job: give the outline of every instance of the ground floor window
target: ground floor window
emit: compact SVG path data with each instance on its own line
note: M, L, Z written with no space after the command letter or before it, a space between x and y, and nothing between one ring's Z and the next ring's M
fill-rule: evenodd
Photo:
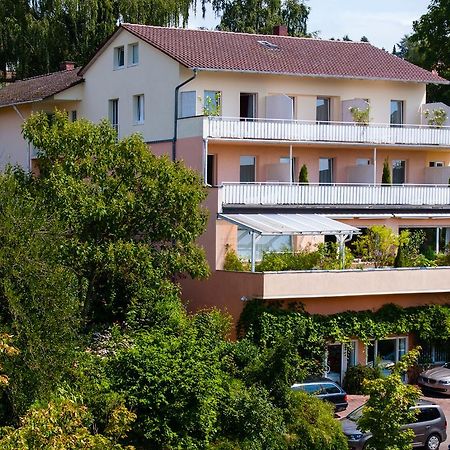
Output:
M407 337L393 337L373 341L366 347L367 365L374 367L375 363L381 367L383 374L388 375L392 367L407 351Z
M422 363L427 364L439 364L443 363L450 362L450 341L445 342L432 343L426 342L418 342L422 349L420 358Z

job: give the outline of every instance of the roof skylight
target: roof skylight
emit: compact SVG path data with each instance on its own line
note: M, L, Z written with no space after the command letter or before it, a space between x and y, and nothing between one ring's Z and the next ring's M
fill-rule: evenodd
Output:
M273 50L277 50L279 49L278 45L272 43L267 41L262 40L258 40L257 42L264 47Z

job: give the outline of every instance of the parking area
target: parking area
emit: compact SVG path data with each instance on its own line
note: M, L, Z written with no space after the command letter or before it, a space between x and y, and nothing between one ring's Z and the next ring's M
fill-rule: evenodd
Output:
M450 425L450 397L445 397L437 395L430 396L429 394L421 397L441 405L448 422ZM343 417L353 410L361 405L366 401L367 397L360 395L348 395L348 401L349 405L346 411L341 412L337 414L339 417ZM448 440L441 444L440 450L448 450L450 443L450 436L446 439ZM450 435L450 429L448 426L447 433Z

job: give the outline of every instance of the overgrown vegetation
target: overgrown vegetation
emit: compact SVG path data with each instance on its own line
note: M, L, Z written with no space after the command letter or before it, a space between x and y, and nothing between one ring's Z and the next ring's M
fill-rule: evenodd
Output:
M302 409L313 411L315 399L298 399L289 387L296 381L302 380L314 361L301 357L295 344L283 335L264 346L247 339L234 343L229 340L230 318L216 311L204 311L189 317L180 301L177 280L179 276L204 277L208 272L203 253L194 243L205 227L206 215L200 205L206 194L199 177L181 164L153 156L138 135L120 140L109 124L94 125L86 121L69 122L65 113L57 113L51 124L45 114L34 115L25 125L24 134L39 151L40 178L12 170L0 177L0 327L3 334L0 356L4 389L0 402L0 448L93 449L149 448L156 449L298 449L303 441L334 450L344 450L347 444L329 409L322 409L319 416L299 415ZM311 342L310 354L317 351Z
M314 269L329 270L334 270L341 269L341 260L339 256L338 246L334 243L318 244L316 251L309 248L302 249L294 252L290 251L276 252L268 252L264 253L261 261L256 266L256 271L275 271L298 270L310 270ZM353 260L353 256L348 249L345 256L344 268L349 268Z

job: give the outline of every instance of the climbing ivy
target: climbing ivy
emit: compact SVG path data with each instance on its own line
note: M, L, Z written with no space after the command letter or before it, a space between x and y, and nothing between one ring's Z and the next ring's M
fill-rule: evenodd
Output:
M241 316L238 326L238 330L241 336L245 336L263 346L269 346L281 336L289 336L295 339L301 352L317 356L320 349L324 349L327 341L337 341L344 342L356 337L366 344L372 339L381 339L390 335L413 334L421 341L426 342L446 341L450 339L450 304L444 305L431 305L404 308L393 304L387 304L375 312L369 310L359 311L348 311L331 315L312 315L306 312L301 303L292 303L287 308L282 308L280 303L274 301L270 303L254 299L247 304Z

